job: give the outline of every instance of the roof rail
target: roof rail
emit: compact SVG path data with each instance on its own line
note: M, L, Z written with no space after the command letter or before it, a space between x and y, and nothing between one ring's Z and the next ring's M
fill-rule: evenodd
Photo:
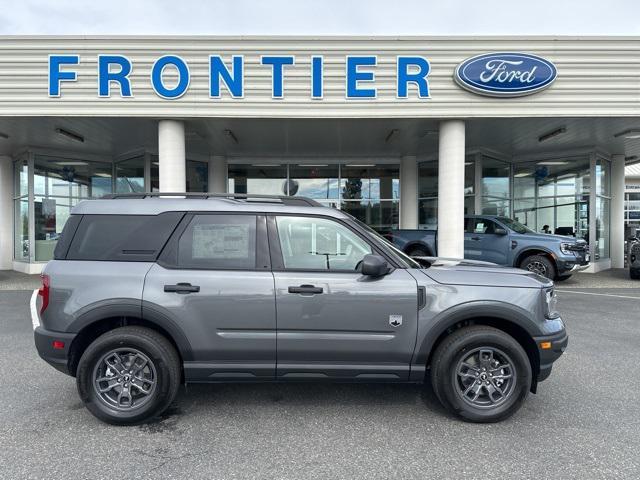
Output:
M323 205L315 200L305 197L295 197L280 195L249 194L233 193L209 193L187 192L157 192L137 193L121 193L107 194L101 197L101 199L139 199L165 197L182 197L190 199L206 199L213 198L239 200L247 202L272 203L278 203L291 206L311 206L318 207Z

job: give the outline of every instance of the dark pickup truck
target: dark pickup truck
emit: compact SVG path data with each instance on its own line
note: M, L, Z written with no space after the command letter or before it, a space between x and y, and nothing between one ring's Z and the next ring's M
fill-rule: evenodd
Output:
M551 279L562 280L569 278L574 272L587 269L590 259L588 245L585 240L567 236L537 233L516 221L506 217L486 215L465 216L464 258L489 262L501 265L517 267L537 273ZM412 257L429 256L437 256L437 230L396 230L389 235L394 245Z

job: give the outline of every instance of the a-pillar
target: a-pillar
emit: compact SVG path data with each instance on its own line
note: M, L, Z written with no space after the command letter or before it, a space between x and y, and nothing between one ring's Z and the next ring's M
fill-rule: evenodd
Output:
M160 192L185 192L186 188L186 170L185 129L183 121L175 120L160 120L158 127L159 178L159 188Z
M464 192L465 170L465 123L461 120L447 120L440 123L439 138L438 206L438 235L437 240L438 256L448 258L464 258Z

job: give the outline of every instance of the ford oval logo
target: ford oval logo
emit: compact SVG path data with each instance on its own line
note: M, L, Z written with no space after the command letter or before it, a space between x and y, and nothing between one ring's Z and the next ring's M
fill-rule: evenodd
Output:
M491 53L472 57L459 64L455 71L455 80L462 87L477 94L498 97L511 97L527 95L537 92L549 86L555 79L557 75L556 67L550 61L534 55L519 53Z

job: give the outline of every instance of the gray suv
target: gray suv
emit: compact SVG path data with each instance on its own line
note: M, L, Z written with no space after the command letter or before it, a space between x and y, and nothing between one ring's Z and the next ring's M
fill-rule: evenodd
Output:
M137 424L162 413L173 402L181 383L290 381L431 382L436 396L449 411L472 422L495 422L512 415L547 376L567 345L565 326L555 308L553 282L532 272L465 261L432 262L421 266L350 215L303 198L231 195L153 194L82 201L73 210L55 249L55 258L44 268L42 288L34 293L32 307L36 347L41 357L60 371L76 377L78 393L88 409L101 420L116 424Z

